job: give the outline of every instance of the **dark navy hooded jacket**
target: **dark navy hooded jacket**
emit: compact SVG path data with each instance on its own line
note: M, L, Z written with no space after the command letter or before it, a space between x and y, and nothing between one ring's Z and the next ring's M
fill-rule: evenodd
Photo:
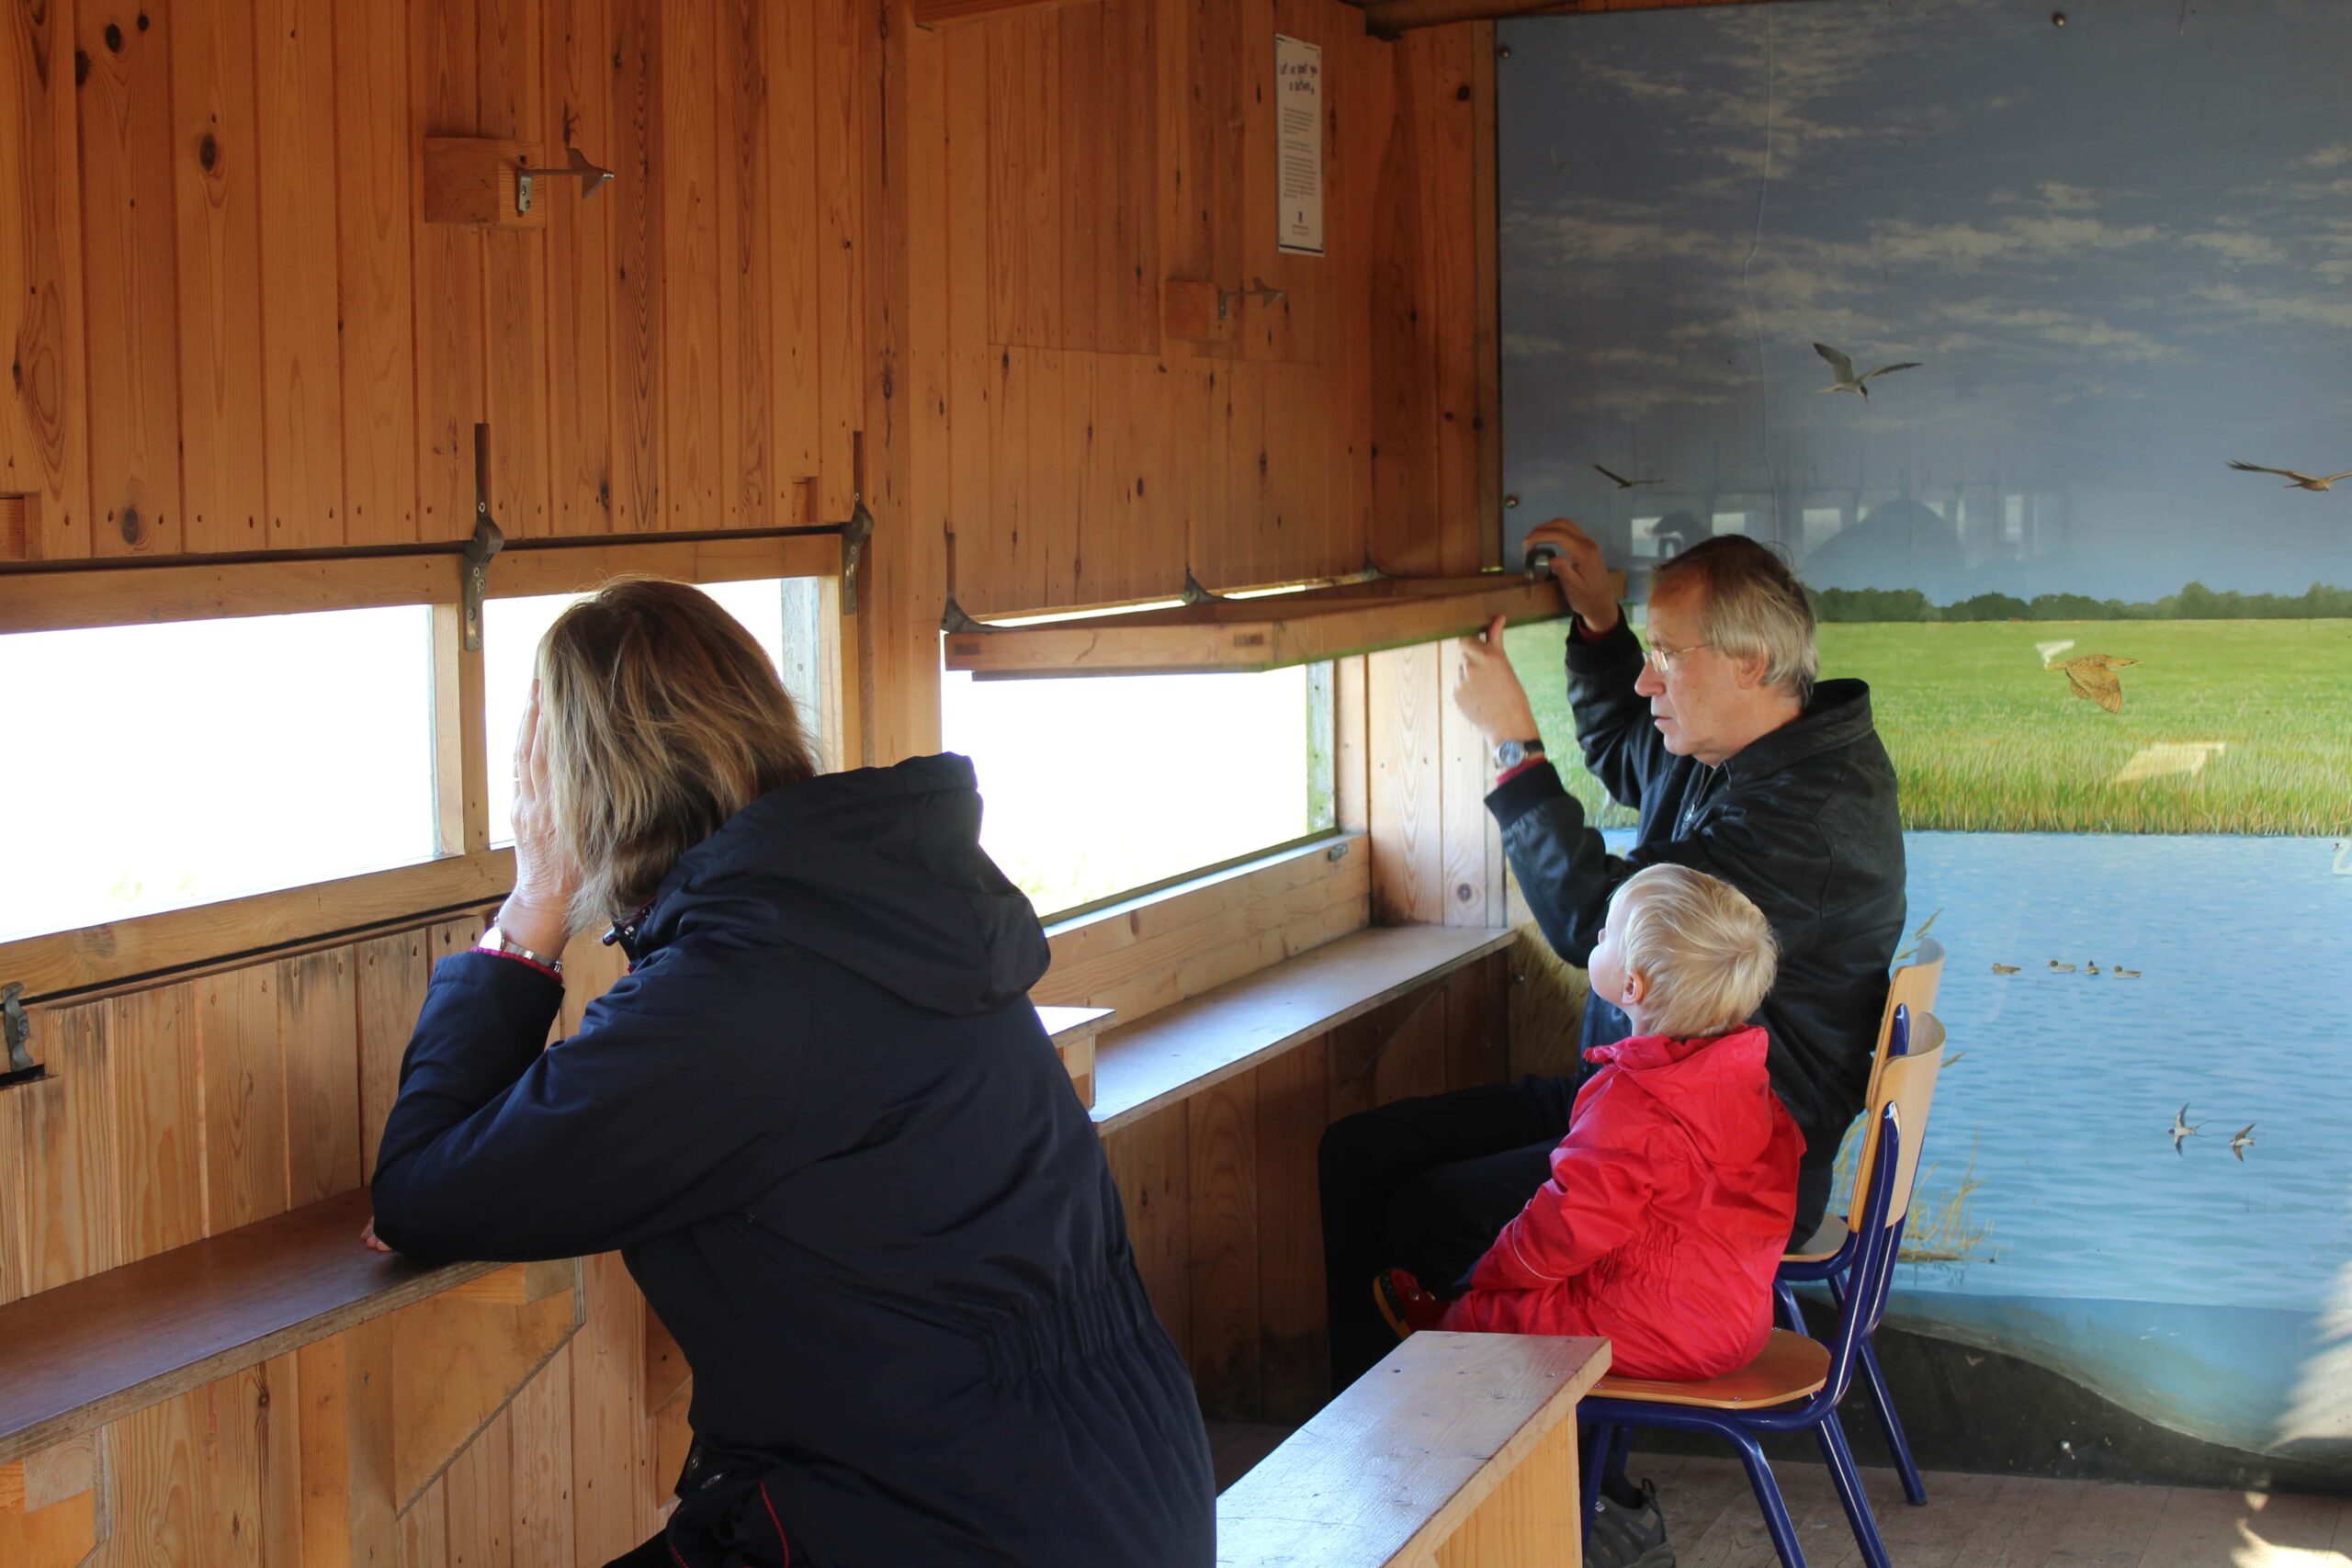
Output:
M617 1249L695 1372L691 1421L700 1445L669 1533L685 1564L1209 1564L1215 1500L1204 1430L1186 1370L1145 1297L1100 1142L1025 995L1049 960L1035 912L978 846L980 803L967 760L940 755L790 784L755 802L683 858L626 937L635 969L588 1009L578 1034L542 1051L561 995L555 978L514 958L462 953L439 964L406 1057L372 1186L378 1235L399 1251L432 1258L526 1260Z

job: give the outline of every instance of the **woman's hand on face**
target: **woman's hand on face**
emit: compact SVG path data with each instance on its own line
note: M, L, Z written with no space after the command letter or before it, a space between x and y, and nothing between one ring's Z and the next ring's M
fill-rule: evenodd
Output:
M1525 542L1528 549L1545 544L1558 551L1549 561L1550 573L1560 584L1568 605L1595 635L1613 628L1619 617L1619 606L1600 545L1568 518L1555 518L1532 530Z
M531 699L521 725L515 750L513 821L515 836L515 885L497 920L504 935L528 949L552 956L560 953L570 933L570 907L581 877L577 868L555 835L548 803L546 752L539 743L539 689L535 681Z
M1502 646L1505 617L1497 615L1482 635L1461 640L1462 661L1452 694L1456 706L1492 745L1509 739L1531 740L1538 736L1532 706Z

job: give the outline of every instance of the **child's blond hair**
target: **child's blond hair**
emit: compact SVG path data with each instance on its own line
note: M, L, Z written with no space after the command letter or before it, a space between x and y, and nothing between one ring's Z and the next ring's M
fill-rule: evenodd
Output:
M1743 1026L1770 991L1777 973L1777 944L1767 919L1748 897L1719 878L1679 865L1662 864L1645 868L1623 884L1612 897L1610 920L1616 929L1626 972L1645 977L1647 1026L1653 1032L1683 1039L1720 1035Z

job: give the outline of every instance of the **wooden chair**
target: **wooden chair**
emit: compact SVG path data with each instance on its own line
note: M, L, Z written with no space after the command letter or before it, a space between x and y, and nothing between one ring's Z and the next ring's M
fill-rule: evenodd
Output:
M1784 1256L1776 1287L1783 1325L1801 1333L1806 1329L1793 1285L1802 1282L1828 1282L1834 1298L1857 1248L1859 1182L1803 1247ZM1929 937L1918 941L1913 962L1894 969L1866 1096L1866 1105L1874 1105L1878 1083L1889 1057L1904 1055L1908 1042L1907 1020L1933 1012L1946 957L1941 944ZM1869 1337L1862 1340L1860 1371L1867 1397L1883 1431L1908 1502L1916 1506L1927 1502L1926 1491ZM1924 1135L1924 1128L1914 1128L1914 1138Z
M1922 1015L1914 1035L1920 1049L1887 1061L1871 1113L1873 1136L1863 1152L1859 1186L1863 1197L1857 1250L1847 1275L1837 1328L1826 1344L1790 1330L1775 1329L1764 1352L1748 1366L1721 1378L1688 1382L1604 1376L1585 1402L1578 1418L1592 1425L1584 1514L1589 1529L1605 1458L1626 1427L1647 1427L1713 1432L1737 1448L1784 1568L1804 1568L1805 1559L1759 1439L1763 1434L1812 1430L1819 1443L1862 1554L1869 1568L1889 1568L1888 1560L1837 1412L1870 1333L1877 1326L1887 1298L1943 1051L1943 1030L1931 1015Z

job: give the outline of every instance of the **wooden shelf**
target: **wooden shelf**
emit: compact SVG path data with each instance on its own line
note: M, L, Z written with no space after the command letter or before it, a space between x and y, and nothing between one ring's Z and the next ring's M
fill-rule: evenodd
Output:
M1108 1027L1114 1016L1114 1009L1038 1005L1035 1010L1074 1084L1082 1104L1091 1107L1094 1098L1098 1036Z
M1365 930L1157 1012L1128 1027L1113 1029L1096 1046L1094 1121L1104 1134L1186 1098L1511 943L1515 933L1509 928L1403 926Z
M513 1265L479 1262L433 1265L367 1250L357 1238L371 1212L368 1193L362 1189L0 1306L0 1465L189 1390L396 1310L454 1291L473 1301L523 1304L571 1287L579 1276L576 1260Z
M945 667L983 680L1090 675L1264 671L1471 635L1502 614L1515 623L1563 618L1568 613L1553 583L1517 573L1491 572L1474 576L1434 579L1388 578L1247 599L1215 599L1171 608L951 632L945 638Z

